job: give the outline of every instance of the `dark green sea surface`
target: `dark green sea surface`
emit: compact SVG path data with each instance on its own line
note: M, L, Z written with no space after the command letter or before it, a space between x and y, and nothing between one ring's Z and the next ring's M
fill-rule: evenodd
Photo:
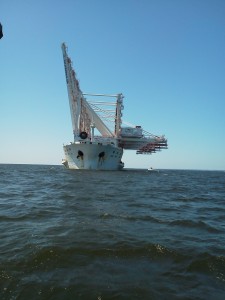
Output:
M215 171L161 170L155 173L144 170L103 171L75 171L67 170L60 166L22 165L7 165L1 164L0 170L0 300L13 299L29 300L40 299L89 299L103 300L110 299L202 299L225 300L225 172Z

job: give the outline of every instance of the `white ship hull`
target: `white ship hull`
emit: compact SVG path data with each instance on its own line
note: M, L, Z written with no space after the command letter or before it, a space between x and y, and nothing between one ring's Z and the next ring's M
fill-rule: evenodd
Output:
M123 153L123 149L114 145L110 144L105 144L93 142L83 142L82 141L64 145L65 158L62 162L66 168L71 169L99 170L120 170L123 168L123 164L121 161Z

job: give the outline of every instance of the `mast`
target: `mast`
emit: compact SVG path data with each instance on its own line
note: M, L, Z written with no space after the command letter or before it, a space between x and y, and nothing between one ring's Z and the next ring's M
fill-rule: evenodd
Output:
M78 139L80 134L80 122L81 104L83 96L79 86L79 82L76 78L76 74L72 67L72 63L70 59L67 54L67 48L65 44L66 43L62 43L62 48L64 64L66 79L68 93L70 108L72 124L74 137L74 141Z
M124 96L120 93L119 95L118 93L117 100L116 108L115 123L115 136L118 137L120 133L122 121L121 117L122 117L123 104L123 100Z

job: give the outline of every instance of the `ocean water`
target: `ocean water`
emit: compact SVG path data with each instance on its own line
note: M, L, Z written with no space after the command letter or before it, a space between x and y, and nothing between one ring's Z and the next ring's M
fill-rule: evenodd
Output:
M33 299L94 299L98 300L113 299L225 299L225 172L215 171L161 170L157 172L149 172L145 170L102 171L75 171L67 170L60 166L20 165L7 165L1 164L0 170L0 299Z

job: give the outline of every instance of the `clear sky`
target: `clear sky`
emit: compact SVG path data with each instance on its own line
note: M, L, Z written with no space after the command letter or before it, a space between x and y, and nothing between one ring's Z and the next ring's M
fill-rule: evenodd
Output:
M60 164L63 157L62 145L73 140L72 129L61 48L61 42L66 43L83 92L114 94L122 92L125 96L124 103L123 119L135 125L141 125L145 130L158 135L164 134L168 139L169 149L152 155L136 155L134 151L125 151L123 158L126 167L147 168L151 166L157 168L225 170L225 0L41 0L0 0L0 21L3 26L4 37L0 41L0 163L19 163Z

